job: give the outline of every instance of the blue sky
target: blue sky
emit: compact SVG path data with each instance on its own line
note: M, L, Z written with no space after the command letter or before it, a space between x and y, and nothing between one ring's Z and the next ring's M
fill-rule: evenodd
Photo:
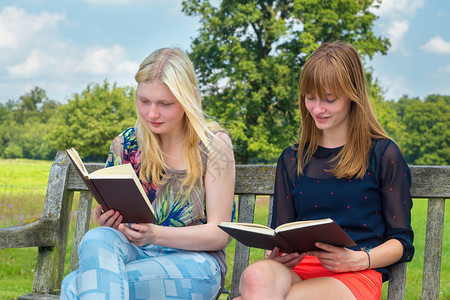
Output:
M110 82L116 82L121 86L134 84L133 77L138 65L147 54L160 47L177 46L187 51L199 25L198 19L185 16L181 11L181 0L17 0L13 1L2 1L0 5L0 103L17 99L37 85L45 90L50 98L63 103L76 92L81 92L90 83L98 83L106 79ZM376 21L374 29L376 33L390 38L392 45L386 56L377 55L369 63L386 92L386 98L396 100L405 94L422 99L432 93L450 95L450 0L384 0L379 10L373 10L381 18Z

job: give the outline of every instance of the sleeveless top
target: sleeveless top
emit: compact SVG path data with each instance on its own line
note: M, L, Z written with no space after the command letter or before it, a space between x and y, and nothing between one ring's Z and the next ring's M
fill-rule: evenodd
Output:
M106 167L128 163L132 165L155 211L155 216L159 225L164 226L180 227L205 224L207 220L204 183L193 186L189 193L185 190L181 188L181 183L186 175L186 171L169 169L166 171L167 177L163 180L163 184L157 186L151 182L143 182L140 177L141 153L137 140L136 129L132 127L125 130L114 139L111 145L108 158L106 163ZM221 268L222 282L222 288L227 270L225 248L217 251L206 251L217 260ZM207 156L201 151L201 156L203 168L203 180L206 169Z
M297 175L298 150L298 143L285 149L279 158L277 167L272 220L271 225L272 229L287 222L330 218L337 222L357 244L352 250L370 249L379 245L388 239L395 238L403 244L404 252L400 262L406 262L411 260L414 254L413 233L411 226L411 213L412 202L410 191L411 175L408 167L398 147L391 139L372 140L367 170L362 179L352 178L337 179L331 172L325 171L333 168L333 159L338 154L342 147L332 149L319 147L311 160L303 169L303 175ZM383 274L383 280L389 279L390 271L389 267L375 269Z

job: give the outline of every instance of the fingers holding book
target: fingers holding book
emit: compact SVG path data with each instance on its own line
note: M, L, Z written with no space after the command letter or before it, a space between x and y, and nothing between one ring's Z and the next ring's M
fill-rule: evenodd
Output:
M119 225L120 225L123 219L123 216L117 211L112 210L112 209L105 212L103 212L101 204L100 206L99 204L95 210L95 216L99 226L104 226L111 227L117 230L119 229Z
M271 251L266 251L265 255L265 259L270 259L278 262L291 269L297 265L306 255L306 252L300 254L296 252L290 253L289 254L280 252L280 248L276 247Z

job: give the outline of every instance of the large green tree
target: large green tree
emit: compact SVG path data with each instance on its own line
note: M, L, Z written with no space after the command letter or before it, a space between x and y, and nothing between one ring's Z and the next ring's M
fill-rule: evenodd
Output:
M224 0L216 8L207 0L183 1L183 11L190 16L199 17L201 25L198 31L198 36L193 39L190 56L195 65L204 99L206 112L215 117L229 130L236 147L236 158L239 163L266 162L274 162L281 151L297 138L300 121L297 103L298 78L302 66L309 55L322 43L338 40L352 43L364 58L371 58L376 52L385 53L389 44L387 39L375 36L372 29L376 16L368 9L377 1L343 0L281 0L277 1L259 0L244 1Z
M395 105L402 123L405 126L404 137L401 142L405 157L408 163L420 165L446 165L450 164L450 130L449 126L450 114L450 96L432 95L428 95L423 102L416 98L410 99L404 95Z
M111 84L106 81L102 84L89 84L83 92L74 94L72 99L69 99L67 104L61 107L58 111L56 117L52 119L53 124L52 129L47 138L52 141L53 148L60 149L64 149L70 147L75 147L83 158L93 161L105 161L108 152L110 144L113 138L123 130L134 125L135 121L134 89L130 87L119 87L115 84Z

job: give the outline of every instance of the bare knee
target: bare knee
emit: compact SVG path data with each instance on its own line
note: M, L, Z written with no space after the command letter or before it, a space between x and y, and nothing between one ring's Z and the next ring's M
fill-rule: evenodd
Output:
M254 263L245 269L241 276L239 288L242 298L246 300L251 299L283 299L282 295L286 293L291 285L290 274L290 270L285 267L281 264L271 260L263 260Z
M246 268L243 272L240 279L240 286L248 288L256 288L260 285L263 284L271 279L271 270L268 261L257 261Z

